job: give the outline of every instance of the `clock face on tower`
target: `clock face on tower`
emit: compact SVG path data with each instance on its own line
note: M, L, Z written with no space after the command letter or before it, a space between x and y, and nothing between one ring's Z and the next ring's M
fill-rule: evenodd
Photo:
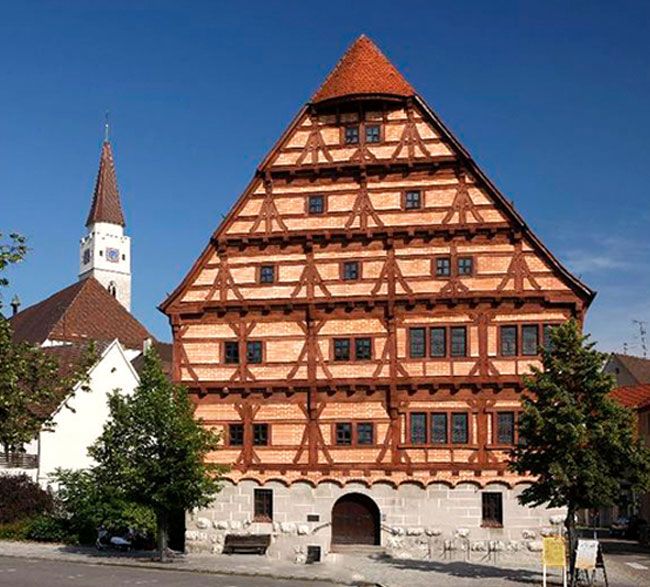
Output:
M118 249L112 248L106 248L106 259L110 262L116 263L120 261L119 260L120 254Z

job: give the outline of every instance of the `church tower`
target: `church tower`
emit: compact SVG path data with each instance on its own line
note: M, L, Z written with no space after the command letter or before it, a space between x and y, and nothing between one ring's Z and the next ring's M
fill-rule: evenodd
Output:
M91 207L86 221L87 235L80 240L80 261L79 280L94 276L129 312L131 304L131 261L130 238L124 234L125 222L120 200L112 150L107 131L102 147L99 168Z

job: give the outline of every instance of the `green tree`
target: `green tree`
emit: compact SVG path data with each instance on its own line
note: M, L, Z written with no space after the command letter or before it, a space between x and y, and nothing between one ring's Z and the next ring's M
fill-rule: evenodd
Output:
M166 558L170 514L208 505L220 488L218 481L222 468L205 462L206 455L217 447L218 435L194 419L194 408L185 388L172 384L164 373L157 354L152 347L145 354L140 384L130 397L114 392L109 398L110 415L101 435L88 452L97 462L96 472L100 481L116 488L127 499L151 508L156 514L159 549L162 561Z
M8 457L22 450L24 445L33 439L43 427L52 427L52 414L62 398L68 396L80 381L83 388L87 379L87 371L95 360L94 348L89 347L79 363L63 376L57 359L40 348L31 344L14 342L12 329L8 320L0 312L0 445ZM6 286L9 282L3 273L9 265L23 261L27 250L25 237L15 233L10 234L8 243L2 242L2 233L0 233L0 287Z
M514 451L511 467L516 473L533 475L537 478L520 496L521 503L534 506L567 507L565 524L572 553L575 543L575 515L578 510L612 505L619 496L624 482L639 490L646 490L650 484L650 453L636 434L635 415L608 395L614 387L614 379L603 371L606 355L597 351L588 336L583 336L576 321L570 320L552 330L550 348L542 350L543 369L535 369L525 381L528 392L523 398L523 411L519 424L521 441ZM573 577L573 556L571 556L571 573Z
M53 429L52 417L55 409L65 397L70 397L76 385L80 383L82 389L87 390L88 369L97 359L93 344L89 345L78 364L73 366L66 374L62 373L58 359L41 348L26 342L14 342L12 329L8 320L0 315L0 445L7 455L17 453L43 429Z

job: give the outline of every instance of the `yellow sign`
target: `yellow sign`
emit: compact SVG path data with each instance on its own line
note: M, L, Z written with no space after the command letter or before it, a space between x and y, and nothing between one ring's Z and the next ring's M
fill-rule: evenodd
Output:
M564 567L566 563L565 543L563 538L558 536L551 537L543 537L543 564L548 567Z

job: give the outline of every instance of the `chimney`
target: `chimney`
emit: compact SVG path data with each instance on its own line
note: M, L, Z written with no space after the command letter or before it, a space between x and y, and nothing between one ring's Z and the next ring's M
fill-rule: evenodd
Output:
M151 338L146 338L143 342L143 353L145 353L151 348L152 344L153 343Z
M12 308L12 316L15 316L19 311L19 309L21 305L21 301L18 295L16 293L12 299L10 303L10 304Z

